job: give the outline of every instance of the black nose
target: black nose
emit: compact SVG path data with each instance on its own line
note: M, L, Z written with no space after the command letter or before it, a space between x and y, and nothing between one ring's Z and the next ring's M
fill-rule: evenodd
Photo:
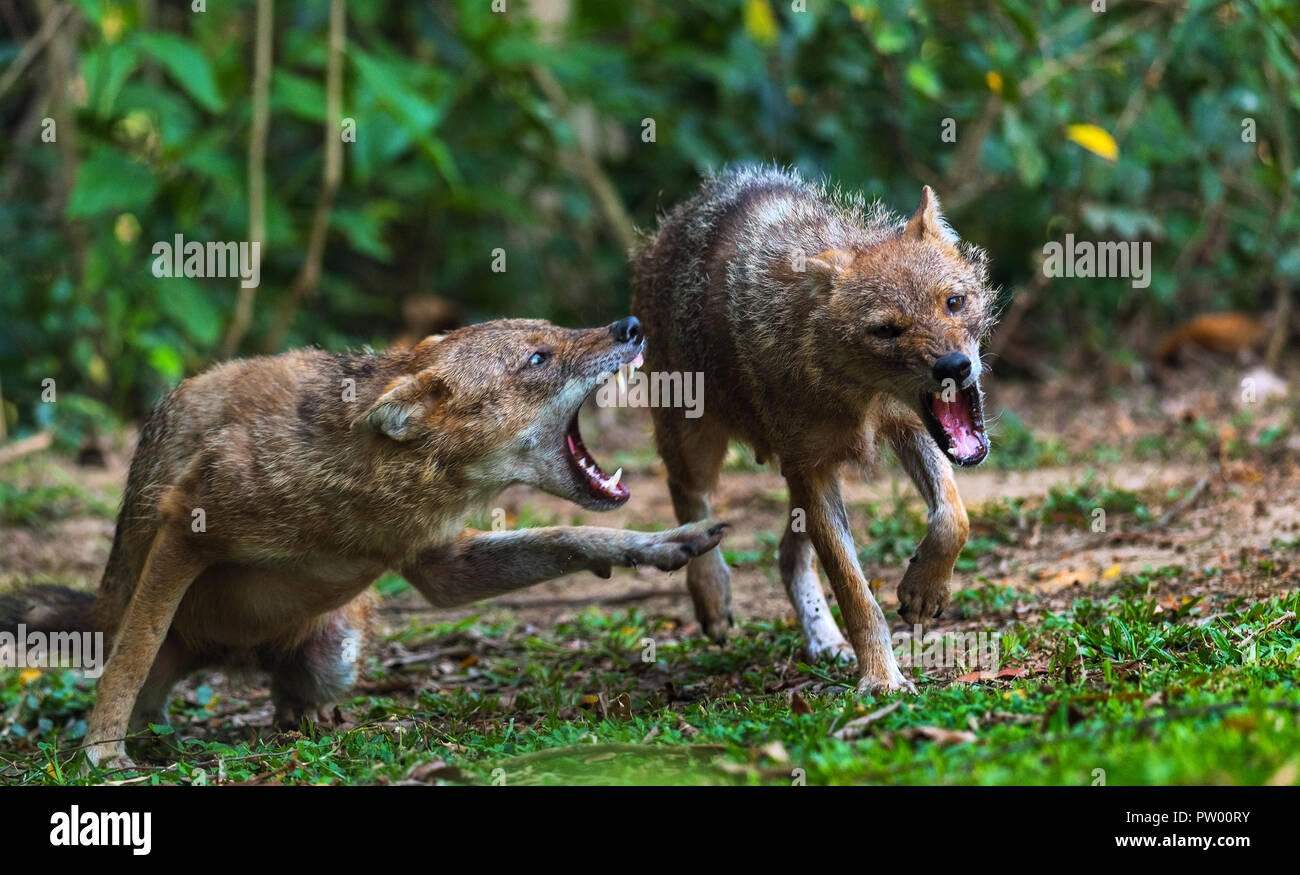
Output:
M610 329L611 333L617 341L625 343L639 342L644 338L640 322L636 317L630 316L611 324Z
M947 379L953 379L959 387L968 378L971 372L971 363L968 357L961 353L949 353L939 358L933 366L933 373L936 379L941 382Z

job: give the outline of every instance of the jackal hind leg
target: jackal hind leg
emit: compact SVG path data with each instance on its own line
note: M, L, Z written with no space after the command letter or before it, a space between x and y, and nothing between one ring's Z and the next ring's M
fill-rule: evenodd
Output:
M834 619L813 563L815 552L812 541L807 532L804 509L791 506L784 535L779 546L779 566L784 586L798 619L809 659L832 662L853 662L855 658L853 649L843 636Z
M96 689L96 700L87 731L87 755L90 765L127 764L125 738L140 695L152 671L179 604L191 584L207 564L194 551L180 520L169 514L154 537L147 560L118 627L113 649ZM171 687L161 675L151 695L156 700L158 687ZM155 702L145 702L146 709Z
M313 621L311 632L288 649L274 644L260 648L257 662L270 673L275 727L281 730L299 729L304 719L314 721L346 695L358 680L361 662L370 634L373 600L369 593L364 593L348 604Z

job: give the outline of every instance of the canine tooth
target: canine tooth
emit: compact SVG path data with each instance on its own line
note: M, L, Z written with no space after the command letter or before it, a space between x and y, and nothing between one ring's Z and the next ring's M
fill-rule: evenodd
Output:
M604 485L606 489L611 489L619 483L622 475L622 469L620 466L616 471Z
M637 365L634 363L632 363L627 366L627 374L629 381L633 378L637 370Z
M955 458L957 457L957 452L955 448L951 446L947 448L947 452Z
M624 369L621 367L615 371L615 380L618 391L621 394L625 394L627 390L627 382Z

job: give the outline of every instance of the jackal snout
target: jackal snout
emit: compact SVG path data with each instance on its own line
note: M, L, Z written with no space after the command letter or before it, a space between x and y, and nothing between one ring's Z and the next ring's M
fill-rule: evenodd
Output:
M932 368L932 372L936 380L941 384L951 379L957 386L964 386L972 373L971 360L962 352L954 352L943 355L936 360Z

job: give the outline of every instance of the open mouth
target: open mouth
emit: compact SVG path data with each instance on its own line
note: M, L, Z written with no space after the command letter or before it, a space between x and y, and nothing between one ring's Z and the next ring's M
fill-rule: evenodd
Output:
M943 394L936 392L923 394L920 403L923 419L931 436L942 449L960 466L978 465L987 456L990 446L984 423L981 402L977 383L973 383L968 387L957 391L951 400L946 400Z
M630 491L622 481L622 468L617 469L612 475L605 472L584 445L578 423L579 410L575 410L566 430L565 443L571 466L594 498L601 501L622 504L630 497ZM639 352L630 364L617 370L614 377L622 387L633 371L643 363L643 357Z

